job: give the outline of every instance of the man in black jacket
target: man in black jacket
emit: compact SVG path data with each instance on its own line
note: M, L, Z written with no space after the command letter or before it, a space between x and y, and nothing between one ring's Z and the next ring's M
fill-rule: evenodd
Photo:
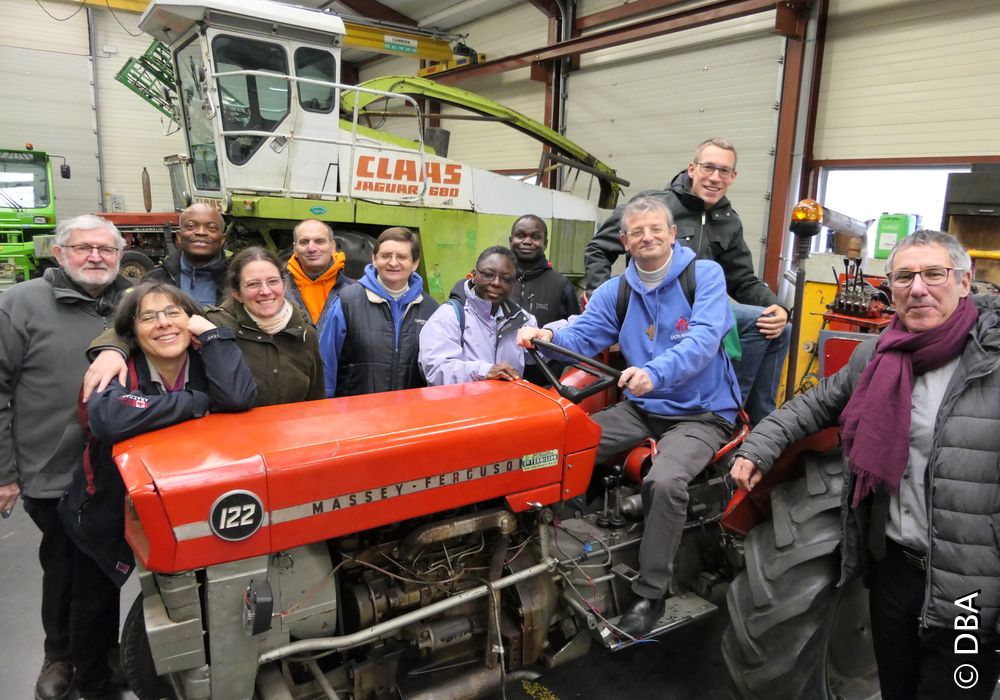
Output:
M743 355L741 360L734 362L745 406L752 426L772 411L790 338L787 310L778 304L777 297L754 272L751 254L744 239L742 223L726 197L728 189L735 179L737 156L734 146L727 140L714 138L700 144L686 170L679 173L663 191L646 191L636 195L661 197L672 213L678 230L677 241L693 250L698 258L714 260L723 267L729 296L736 302L732 307L739 333ZM584 252L587 289L590 293L610 277L612 263L625 251L619 239L622 204L599 228Z
M178 250L163 260L160 265L146 273L142 281L158 281L172 284L193 297L203 306L216 306L228 297L228 285L226 281L227 260L222 249L226 238L225 226L221 214L214 208L204 203L197 203L190 206L180 214L177 241Z
M548 231L545 222L538 216L527 214L516 220L512 227L509 242L517 260L518 282L511 296L522 308L536 317L540 326L559 319L565 319L572 315L580 313L580 305L575 288L568 279L552 267L545 255L548 238Z
M540 217L527 213L514 222L509 239L510 246L517 260L518 281L511 295L512 299L530 314L534 315L540 327L549 322L566 318L581 312L580 302L573 284L564 276L552 267L545 255L548 238L547 224ZM540 385L547 385L547 380L536 365L526 365L524 375L525 379ZM558 362L549 364L558 376L564 365Z

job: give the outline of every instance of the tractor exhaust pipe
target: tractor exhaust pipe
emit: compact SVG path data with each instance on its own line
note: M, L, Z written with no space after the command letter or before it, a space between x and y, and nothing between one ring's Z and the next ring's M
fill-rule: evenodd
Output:
M508 672L504 677L499 666L493 669L484 667L472 672L458 676L437 685L412 693L402 693L403 700L469 700L495 695L503 684L524 680L535 680L541 675L537 672L525 669Z

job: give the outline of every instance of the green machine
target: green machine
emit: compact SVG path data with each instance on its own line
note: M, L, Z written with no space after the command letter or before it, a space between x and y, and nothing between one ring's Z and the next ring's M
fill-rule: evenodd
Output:
M912 214L890 214L884 213L878 218L873 257L879 259L887 259L892 249L898 241L916 230L920 224L920 216Z
M51 257L49 250L51 237L56 225L55 199L53 189L52 158L63 158L34 150L30 143L23 149L0 149L0 292L15 283L36 275L44 260ZM59 170L63 178L70 178L70 168L64 161Z

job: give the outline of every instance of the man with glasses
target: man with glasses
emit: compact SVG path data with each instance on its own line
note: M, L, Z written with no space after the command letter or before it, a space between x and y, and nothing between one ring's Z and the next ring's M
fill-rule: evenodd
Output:
M897 317L883 333L859 345L846 366L805 394L798 395L760 423L737 451L731 474L740 487L752 490L786 447L809 434L840 423L844 458L842 584L862 570L869 585L872 635L883 698L991 698L1000 674L997 627L1000 610L1000 483L997 461L1000 447L1000 308L995 297L970 297L970 257L955 239L943 232L920 230L898 242L886 263Z
M774 409L783 364L790 340L787 310L779 305L775 293L755 275L750 251L745 241L740 217L733 209L726 195L736 176L737 155L734 146L728 140L713 138L700 144L686 170L679 173L663 191L645 191L636 196L657 196L669 207L678 229L677 241L694 251L699 259L714 260L721 265L725 274L727 293L736 302L732 306L742 350L742 358L734 362L750 423L755 424ZM591 293L610 277L612 264L625 250L618 236L623 204L600 227L584 251L587 291Z
M226 282L227 260L222 249L226 239L225 225L221 215L217 209L204 203L195 203L184 210L179 217L179 230L176 241L178 249L163 260L161 264L144 275L142 281L154 281L170 283L196 299L203 306L212 306L220 304L228 297L228 287Z
M624 391L622 401L592 416L603 429L596 459L599 465L651 438L657 441L657 451L642 482L644 526L639 553L640 576L631 584L637 599L625 610L616 626L625 636L640 637L652 630L663 614L673 572L673 562L687 518L688 484L710 463L716 450L732 436L739 406L735 373L720 344L732 324L722 269L713 261L696 261L694 253L676 241L677 229L662 198L641 196L624 206L620 239L632 258L624 274L599 287L581 315L570 323L557 321L542 329L526 328L519 330L518 343L527 348L536 339L547 340L590 357L617 342L628 366L617 383ZM630 301L623 317L618 312L621 285L626 285ZM693 297L685 292L684 274L692 276Z
M35 687L36 700L52 700L68 696L76 667L76 685L82 696L106 693L110 679L107 652L118 636L118 591L68 539L57 512L58 503L82 457L84 445L82 428L77 418L77 400L87 363L85 356L87 343L106 328L119 294L131 284L118 274L124 240L112 224L91 214L62 221L57 227L52 249L60 267L46 270L43 277L17 284L0 296L0 512L7 518L21 496L25 510L42 533L39 555L42 570L41 615L45 636L43 665Z

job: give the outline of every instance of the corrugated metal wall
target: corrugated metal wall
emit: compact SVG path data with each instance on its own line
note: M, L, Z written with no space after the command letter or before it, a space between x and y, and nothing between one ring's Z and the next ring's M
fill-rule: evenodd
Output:
M542 149L538 142L503 125L450 121L446 121L442 124L451 131L450 157L488 169L536 169ZM491 58L497 58L545 45L548 33L547 18L527 2L459 28L459 32L468 34L467 45ZM528 68L460 82L458 87L486 96L536 120L544 123L544 84L530 79Z
M580 70L570 75L567 134L617 169L620 175L631 182L625 196L646 189L660 189L688 164L698 143L710 137L730 138L738 150L738 176L728 194L743 222L747 241L756 260L760 251L760 234L765 230L776 124L776 107L784 42L773 33L774 15L770 12L583 55ZM596 11L608 3L584 3L580 14Z
M542 149L538 142L505 126L444 119L441 125L451 132L449 157L484 169L535 169ZM454 29L454 33L469 34L466 43L475 50L486 54L488 58L497 58L544 45L547 37L547 19L536 9L526 3ZM529 80L529 70L525 68L492 76L462 81L457 87L488 97L544 123L544 84ZM367 65L361 71L361 81L383 75L415 75L419 66L415 59L390 57ZM469 114L463 110L445 108L444 113Z
M1000 150L1000 7L996 0L966 0L957 3L932 0L831 0L822 76L814 152L816 159L844 159L997 154Z
M167 170L163 163L163 156L184 151L183 138L173 125L173 135L164 135L169 120L138 96L116 80L115 75L130 57L143 55L152 39L137 29L138 15L104 10L94 10L97 50L96 67L99 111L102 134L105 203L107 210L143 211L141 175L144 166L150 174L153 211L170 211L173 207Z
M0 0L0 15L3 19L4 31L0 37L0 65L3 71L3 88L0 92L0 145L11 148L21 148L30 141L36 149L64 156L72 168L72 179L63 181L56 173L54 184L58 217L64 218L97 210L99 201L98 168L86 10L74 13L77 7L51 3L46 7L52 15L66 21L58 21L45 14L38 4L24 0Z
M165 138L159 113L113 78L129 57L144 52L151 39L136 29L137 15L104 9L91 9L95 29L96 60L90 60L88 13L72 5L45 3L45 11L33 0L0 0L0 16L5 20L5 31L0 39L0 64L4 69L4 90L0 92L0 130L3 147L20 147L28 140L38 149L65 156L74 171L71 180L62 180L56 175L57 214L62 218L100 210L100 193L104 191L106 209L143 210L140 177L143 165L151 175L154 211L173 209L163 156L184 150L180 134ZM98 145L95 130L99 123L104 174L103 188L99 184Z

